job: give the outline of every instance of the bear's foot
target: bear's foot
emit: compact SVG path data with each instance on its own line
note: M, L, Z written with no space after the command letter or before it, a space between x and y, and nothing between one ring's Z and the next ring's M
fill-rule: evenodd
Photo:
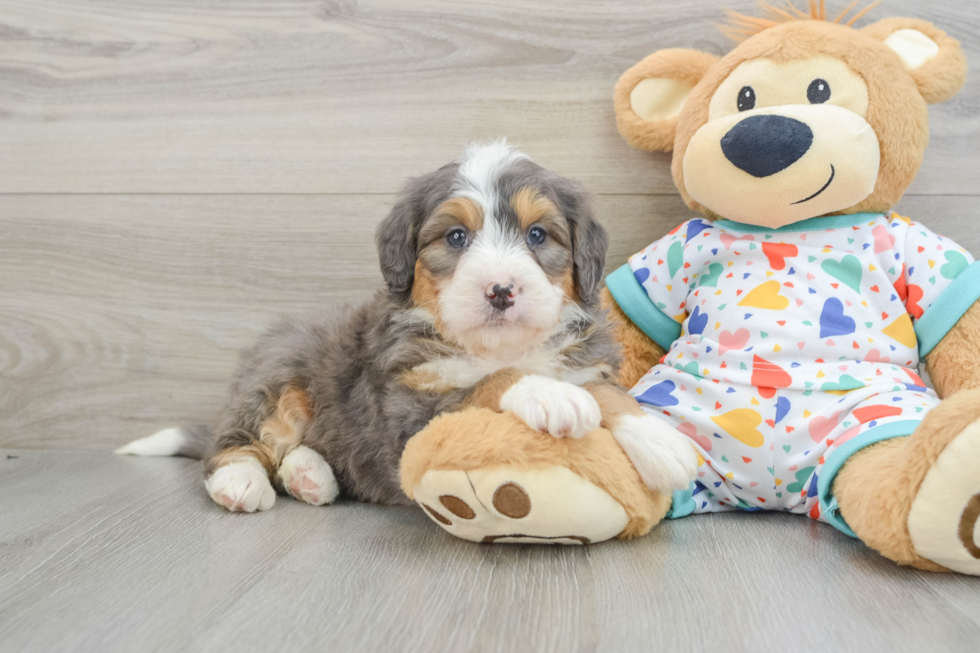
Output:
M971 424L946 445L926 474L913 501L907 522L912 544L919 555L951 570L966 574L980 575L980 479L980 419Z
M912 435L883 441L858 451L844 465L834 481L834 492L844 519L862 541L897 563L931 571L955 571L966 574L980 575L980 393L980 388L958 392L930 411Z
M602 489L566 468L558 466L549 466L538 469L516 470L509 467L495 467L467 471L451 470L430 470L425 473L413 492L415 500L436 523L456 537L481 543L540 543L587 544L614 538L623 531L629 520L624 507Z
M600 427L579 439L557 438L535 431L511 412L498 413L484 408L472 408L440 416L409 440L401 461L401 486L407 496L417 502L438 525L457 537L476 542L543 542L577 544L594 543L612 538L629 539L644 535L665 516L671 501L670 495L649 490L610 431Z

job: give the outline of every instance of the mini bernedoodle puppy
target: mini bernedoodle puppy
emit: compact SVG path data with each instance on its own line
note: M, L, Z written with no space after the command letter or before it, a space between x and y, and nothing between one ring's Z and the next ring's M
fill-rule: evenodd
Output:
M514 412L532 428L555 437L578 438L603 424L612 432L652 490L686 489L696 470L695 454L684 436L654 416L602 415L596 395L624 392L614 385L620 352L597 300L607 245L606 233L593 216L588 195L578 184L540 167L502 141L468 148L461 158L407 184L378 230L376 240L382 272L388 287L360 306L311 320L286 319L263 335L253 347L244 352L217 428L170 428L121 448L118 454L202 456L206 462L206 488L213 500L230 510L250 512L272 508L278 492L315 505L328 504L341 494L360 500L384 503L411 503L399 487L399 462L407 441L437 415L473 405Z

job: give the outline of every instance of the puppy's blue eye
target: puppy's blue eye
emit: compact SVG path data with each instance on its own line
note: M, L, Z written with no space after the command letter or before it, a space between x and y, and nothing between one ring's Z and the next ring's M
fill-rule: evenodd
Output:
M527 243L530 245L540 245L546 240L547 233L543 228L536 226L530 229L527 236Z
M452 230L447 234L446 239L449 246L455 248L463 248L467 243L467 235L465 230L461 228L457 228Z

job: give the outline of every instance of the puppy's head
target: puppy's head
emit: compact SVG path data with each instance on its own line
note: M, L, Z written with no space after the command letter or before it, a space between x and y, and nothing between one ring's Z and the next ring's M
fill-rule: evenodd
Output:
M567 305L593 307L597 301L607 244L606 233L594 218L587 193L577 184L536 165L526 156L501 141L489 145L469 147L460 159L409 183L376 234L381 268L391 293L401 301L432 313L442 335L473 353L500 353L502 349L523 350L545 340L559 324Z

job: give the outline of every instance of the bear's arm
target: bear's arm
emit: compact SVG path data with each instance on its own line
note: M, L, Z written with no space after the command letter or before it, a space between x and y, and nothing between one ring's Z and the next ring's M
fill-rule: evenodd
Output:
M608 311L608 317L613 326L614 332L618 341L622 347L622 364L620 368L619 383L623 388L630 388L636 384L642 376L661 360L665 353L663 349L641 331L623 312L612 297L608 288L603 288L601 295L601 306Z
M980 387L980 300L969 309L926 357L927 369L936 391L941 398L947 398L960 390Z

